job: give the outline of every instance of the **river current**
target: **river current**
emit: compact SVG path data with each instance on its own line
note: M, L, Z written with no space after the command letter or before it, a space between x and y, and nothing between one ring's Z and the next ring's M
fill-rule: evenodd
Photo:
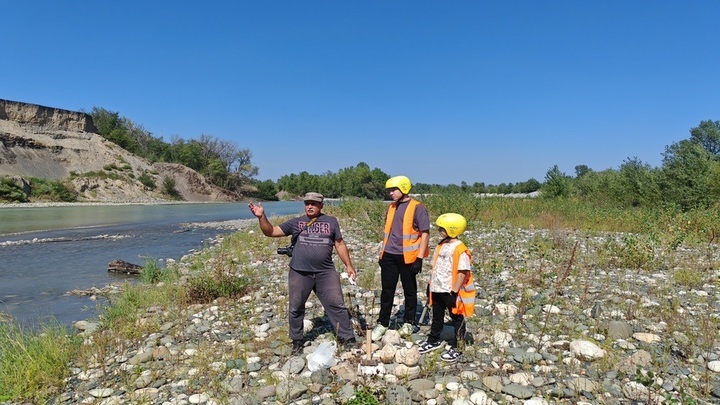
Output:
M108 262L117 259L141 265L148 260L157 260L162 267L166 259L178 260L185 254L206 247L213 238L232 231L209 227L196 227L187 224L254 218L244 203L201 204L184 204L151 205L102 205L47 207L0 207L0 312L11 316L20 323L30 327L55 321L68 326L77 320L94 318L105 302L85 296L68 295L68 292L136 280L137 276L118 275L107 271ZM301 214L303 209L301 202L264 202L268 216Z

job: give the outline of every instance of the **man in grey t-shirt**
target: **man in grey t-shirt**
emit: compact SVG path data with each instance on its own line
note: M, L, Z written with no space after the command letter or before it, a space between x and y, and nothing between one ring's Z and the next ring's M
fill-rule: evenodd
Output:
M341 345L352 346L356 341L349 314L344 302L339 275L332 260L333 248L337 251L339 257L345 266L349 278L354 281L356 277L347 246L344 241L337 218L321 213L324 203L324 198L320 193L310 192L304 196L305 215L291 219L274 227L267 218L261 204L248 204L251 211L258 219L260 227L264 235L270 237L281 237L293 235L294 245L289 266L288 280L289 290L289 336L293 342L293 353L299 353L303 347L303 323L305 311L305 303L313 290L324 308L331 323L336 329L337 336Z

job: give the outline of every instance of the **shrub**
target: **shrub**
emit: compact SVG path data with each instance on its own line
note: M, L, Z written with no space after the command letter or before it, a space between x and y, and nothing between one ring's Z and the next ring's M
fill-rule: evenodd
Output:
M163 193L164 193L174 198L180 199L180 195L179 192L175 189L176 183L175 179L174 179L170 177L164 177L163 180Z
M12 179L5 177L0 179L0 200L4 201L13 202L27 202L27 197L20 186L15 183Z
M148 259L140 271L141 278L145 283L150 284L155 284L161 281L169 281L175 278L176 272L166 268L166 269L161 268L158 263L156 259Z
M190 280L186 292L186 300L188 304L201 303L208 303L220 297L232 298L244 294L250 289L253 284L250 277L232 275L222 271L210 271L193 278Z
M29 180L31 189L30 197L33 199L54 201L71 202L77 201L77 193L73 188L62 181L31 177Z
M143 172L139 177L138 175L138 180L146 187L151 190L154 190L156 187L155 179L146 172Z

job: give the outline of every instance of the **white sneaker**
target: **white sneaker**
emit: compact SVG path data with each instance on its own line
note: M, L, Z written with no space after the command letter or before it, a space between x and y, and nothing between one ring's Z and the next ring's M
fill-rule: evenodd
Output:
M410 323L406 323L402 325L398 331L401 335L406 336L412 335L413 331L413 327Z
M372 340L373 341L377 341L381 339L388 328L382 325L383 324L377 324L373 329L371 334Z

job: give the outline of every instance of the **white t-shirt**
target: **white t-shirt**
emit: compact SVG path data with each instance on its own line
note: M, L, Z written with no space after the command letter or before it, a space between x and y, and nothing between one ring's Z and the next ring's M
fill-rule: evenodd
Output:
M438 246L440 250L432 272L430 288L431 292L442 292L446 293L452 291L452 268L453 254L457 245L462 242L458 239L452 239ZM465 270L471 271L471 266L470 259L467 253L463 252L459 258L458 271Z

